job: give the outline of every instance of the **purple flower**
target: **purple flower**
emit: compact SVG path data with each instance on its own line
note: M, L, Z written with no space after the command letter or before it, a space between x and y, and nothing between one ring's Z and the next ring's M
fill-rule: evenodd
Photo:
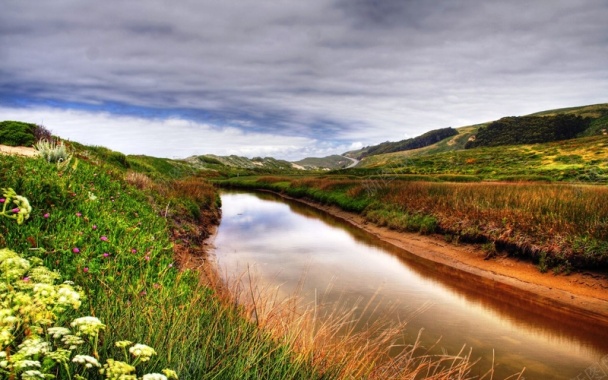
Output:
M48 213L46 213L42 216L45 218L49 218L50 216L50 214Z
M20 209L17 207L11 210L13 213L19 213Z
M72 250L72 252L76 254L80 253L80 249L78 247L74 247Z
M108 239L107 236L102 236L101 235L100 240L105 241L109 240Z
M103 257L106 258L110 256L110 254L106 252L107 253L103 253Z
M0 203L4 203L5 202L5 198L0 198Z
M30 278L26 276L23 278L24 283L25 282L29 282L30 280Z

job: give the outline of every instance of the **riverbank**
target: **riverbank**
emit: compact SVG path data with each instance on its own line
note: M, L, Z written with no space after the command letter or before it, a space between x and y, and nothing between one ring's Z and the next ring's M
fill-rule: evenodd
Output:
M460 286L479 292L523 308L537 308L542 307L547 318L557 318L564 315L576 316L570 319L579 328L604 330L608 323L608 275L588 271L574 272L568 275L555 275L551 273L540 273L537 266L530 262L499 255L486 260L487 253L479 246L447 243L442 237L434 235L423 235L416 233L400 232L372 224L360 215L342 210L336 206L324 205L310 200L295 198L279 192L269 191L291 201L299 202L323 211L369 233L401 250L402 257L412 260L441 274L459 280Z

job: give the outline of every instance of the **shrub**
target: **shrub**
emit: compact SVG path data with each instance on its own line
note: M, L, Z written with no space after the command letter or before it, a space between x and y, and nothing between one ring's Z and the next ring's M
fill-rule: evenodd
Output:
M15 121L4 121L0 123L0 144L12 146L32 146L36 140L34 135L34 131L37 125Z
M40 152L41 157L45 159L48 163L58 163L62 162L67 161L71 158L71 154L68 153L65 145L61 142L52 141L46 140L41 140L33 146Z

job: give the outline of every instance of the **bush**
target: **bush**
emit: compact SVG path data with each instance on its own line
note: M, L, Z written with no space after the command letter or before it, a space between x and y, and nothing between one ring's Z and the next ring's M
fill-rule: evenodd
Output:
M4 121L0 123L0 144L12 146L32 146L36 140L34 135L34 131L37 125L15 121Z

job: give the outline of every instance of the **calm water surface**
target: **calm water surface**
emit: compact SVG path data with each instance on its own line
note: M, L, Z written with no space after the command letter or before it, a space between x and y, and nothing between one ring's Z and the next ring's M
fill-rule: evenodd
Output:
M500 379L526 368L524 379L596 379L585 374L602 367L602 358L608 354L608 336L603 329L579 324L572 318L547 313L534 307L514 306L511 299L485 291L482 287L455 280L422 267L408 259L406 254L399 252L370 235L321 212L296 203L286 202L270 194L236 193L222 193L222 220L215 242L217 259L222 272L229 278L237 278L249 270L264 284L280 286L282 293L287 295L297 291L307 301L322 298L326 302L347 302L366 304L372 297L379 308L375 315L409 321L404 336L412 343L423 327L423 343L430 345L440 339L437 349L456 355L464 345L473 349L472 357L481 359L477 370L484 373L490 366L494 354L495 379Z

